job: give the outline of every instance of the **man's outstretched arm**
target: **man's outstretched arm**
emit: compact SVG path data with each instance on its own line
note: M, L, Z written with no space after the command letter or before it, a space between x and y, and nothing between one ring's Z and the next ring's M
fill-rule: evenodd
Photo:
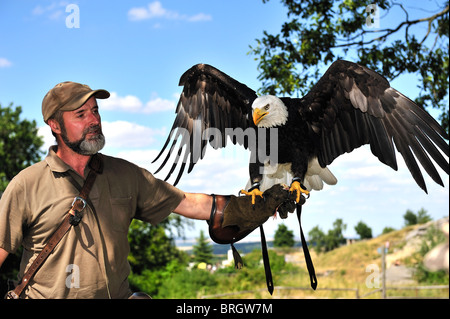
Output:
M194 219L205 220L209 220L211 212L212 200L212 196L206 194L196 193L185 193L185 197L175 209L174 212L188 218Z

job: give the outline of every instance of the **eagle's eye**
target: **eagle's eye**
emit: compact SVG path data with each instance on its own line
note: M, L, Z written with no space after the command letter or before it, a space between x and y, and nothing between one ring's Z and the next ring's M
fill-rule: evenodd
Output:
M264 106L264 110L266 110L267 111L270 107L270 105L268 104Z

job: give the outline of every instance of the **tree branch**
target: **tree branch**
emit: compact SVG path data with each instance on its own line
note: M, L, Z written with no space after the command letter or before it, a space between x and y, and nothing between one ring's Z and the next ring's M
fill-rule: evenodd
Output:
M396 28L392 29L388 28L389 29L377 30L364 30L358 35L350 39L353 39L360 36L362 37L364 34L373 33L377 33L386 32L382 36L372 39L368 41L357 41L349 43L332 46L333 48L346 47L357 45L361 46L370 44L376 41L383 41L390 35L395 33L399 30L404 26L407 25L407 30L411 26L419 23L428 21L428 31L421 43L422 44L428 36L431 30L431 26L433 21L449 12L449 5L444 10L434 15L427 18L423 18L410 21L408 19L399 24ZM405 9L400 5L403 10ZM345 41L344 39L340 41Z

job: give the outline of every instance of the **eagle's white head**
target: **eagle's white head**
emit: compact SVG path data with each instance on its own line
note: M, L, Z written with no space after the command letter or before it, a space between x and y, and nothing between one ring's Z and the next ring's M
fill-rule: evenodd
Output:
M253 119L254 122L258 127L267 128L283 125L285 124L288 118L288 112L287 108L283 102L278 97L270 95L265 95L255 99L252 105Z

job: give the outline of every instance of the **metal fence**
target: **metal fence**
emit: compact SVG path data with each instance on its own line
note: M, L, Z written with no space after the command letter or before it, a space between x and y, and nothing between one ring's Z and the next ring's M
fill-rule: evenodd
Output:
M392 287L388 286L383 289L383 288L376 289L368 293L361 295L359 288L317 288L316 292L317 291L350 291L355 293L355 299L359 299L367 297L376 293L382 293L382 298L389 299L401 299L412 298L416 299L425 298L419 296L419 291L424 290L436 289L439 290L449 290L449 286L443 285L435 285L431 286L402 286ZM245 294L252 294L264 291L267 291L266 287L261 289L244 291L233 292L220 294L206 295L201 296L201 299L215 299L227 297L232 297ZM415 297L393 296L386 296L386 290L415 290ZM275 286L275 291L298 290L304 290L311 291L311 287L293 287ZM448 297L432 297L435 299L448 299Z

